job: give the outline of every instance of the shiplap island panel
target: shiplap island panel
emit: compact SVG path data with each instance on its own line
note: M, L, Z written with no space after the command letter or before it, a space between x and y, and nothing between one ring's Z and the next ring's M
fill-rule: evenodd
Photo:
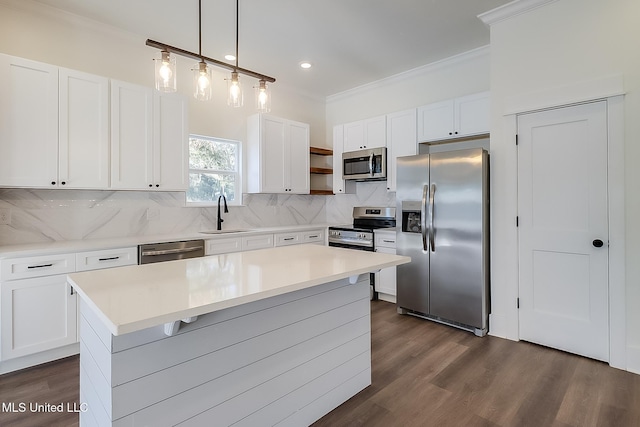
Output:
M101 272L71 274L68 279L81 296L81 399L90 409L81 415L82 426L191 425L303 425L312 423L371 383L369 296L368 272L410 261L407 257L363 252L315 245L301 245L276 248L142 266L125 267ZM163 324L196 316L191 323L180 322L176 333L168 337Z

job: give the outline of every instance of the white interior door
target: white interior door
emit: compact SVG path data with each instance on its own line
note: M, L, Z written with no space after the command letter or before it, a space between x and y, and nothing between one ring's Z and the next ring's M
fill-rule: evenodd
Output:
M607 173L607 111L605 101L522 115L518 117L518 202L519 230L519 321L521 339L605 361L609 359Z

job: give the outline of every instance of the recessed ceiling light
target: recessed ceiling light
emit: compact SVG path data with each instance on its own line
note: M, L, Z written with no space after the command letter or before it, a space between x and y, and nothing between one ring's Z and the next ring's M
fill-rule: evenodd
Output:
M306 69L307 69L311 68L312 64L309 62L304 61L299 64L301 68Z
M233 61L237 58L234 55L228 54L224 56L225 59L229 61Z

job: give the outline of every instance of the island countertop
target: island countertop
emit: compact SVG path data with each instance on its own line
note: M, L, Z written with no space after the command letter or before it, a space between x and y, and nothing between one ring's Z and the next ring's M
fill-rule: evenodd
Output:
M309 244L273 248L152 264L131 266L70 274L67 279L71 285L95 312L113 335L119 335L260 300L329 282L410 262L408 257Z

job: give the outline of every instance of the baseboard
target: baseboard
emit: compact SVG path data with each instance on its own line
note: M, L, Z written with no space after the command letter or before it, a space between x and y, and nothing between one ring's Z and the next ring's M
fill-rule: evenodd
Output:
M497 314L489 314L489 328L488 335L503 338L507 338L507 320L506 316Z
M71 356L79 353L79 343L75 343L70 345L30 355L12 359L10 359L0 362L0 375L11 372L23 369Z
M378 298L383 301L395 304L396 302L396 296L388 294L380 293L378 293Z
M640 375L640 345L636 346L627 346L627 371Z

